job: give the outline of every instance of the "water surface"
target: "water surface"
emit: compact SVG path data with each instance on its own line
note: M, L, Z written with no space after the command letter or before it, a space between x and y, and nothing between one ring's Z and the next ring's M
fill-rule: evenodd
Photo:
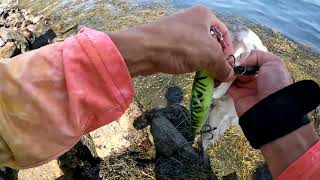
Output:
M168 5L177 8L186 8L198 4L202 4L218 12L223 15L230 16L242 17L266 26L280 32L291 39L299 43L305 44L314 48L320 51L320 0L292 0L288 1L280 0L202 0L127 0L132 4L155 4ZM117 13L117 7L121 6L120 4L127 1L125 0L45 0L19 0L23 6L30 7L39 11L54 14L57 19L67 19L70 23L75 19L80 19L87 18L92 10L99 9L101 13L95 14L92 20L95 28L100 29L104 29L93 21L101 20L108 17L103 13L111 10Z

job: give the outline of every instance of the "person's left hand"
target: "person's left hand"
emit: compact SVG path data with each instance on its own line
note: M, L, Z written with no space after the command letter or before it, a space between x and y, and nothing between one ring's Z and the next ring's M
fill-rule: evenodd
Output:
M218 81L225 81L230 79L233 75L233 69L226 61L226 56L233 53L233 49L230 36L227 28L207 7L197 6L182 11L172 16L162 18L158 21L138 27L109 34L111 38L116 44L125 60L130 72L132 76L141 75L146 75L161 72L175 74L191 72L198 70L208 70ZM223 34L226 47L224 51L216 39L211 36L210 29L214 24Z

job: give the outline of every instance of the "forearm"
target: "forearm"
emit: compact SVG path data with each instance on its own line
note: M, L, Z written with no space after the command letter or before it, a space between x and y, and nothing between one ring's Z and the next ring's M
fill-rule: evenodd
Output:
M256 149L261 149L264 156L267 161L273 175L276 179L280 175L285 174L283 179L287 179L288 175L294 179L298 179L302 177L301 174L310 174L310 176L320 175L314 172L320 172L320 163L316 163L316 159L320 159L319 138L309 119L304 116L306 114L317 107L320 101L319 85L312 81L301 81L286 87L268 96L256 104L244 114L241 116L239 121L244 133L252 146ZM296 165L300 168L305 165L307 168L297 170ZM286 170L290 167L294 167L293 170ZM313 179L309 177L304 179ZM302 161L300 157L304 157ZM313 170L309 168L313 166ZM317 171L314 171L314 167Z
M267 144L262 146L261 149L262 153L268 164L270 170L274 178L278 177L286 168L300 157L315 144L320 140L313 126L310 123L306 125L287 135Z
M105 33L87 29L75 36L68 38L62 43L50 45L18 56L0 63L0 144L0 164L16 168L34 167L57 157L71 148L80 138L84 134L109 123L121 116L130 104L134 94L130 76L125 63L114 44Z

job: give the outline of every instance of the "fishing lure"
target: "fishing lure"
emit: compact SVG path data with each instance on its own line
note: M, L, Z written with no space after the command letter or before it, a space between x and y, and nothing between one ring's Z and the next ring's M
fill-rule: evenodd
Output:
M192 91L192 95L190 103L191 118L192 126L196 134L197 133L201 133L201 131L208 117L212 104L212 99L214 84L214 80L211 76L208 71L202 70L197 72L196 73L193 84ZM224 42L223 35L215 26L211 26L210 31L211 35L216 38L222 47L223 48L225 48L225 44ZM212 129L211 127L208 129Z
M192 95L190 103L191 118L192 126L195 132L196 133L200 133L202 128L204 125L208 117L212 103L212 97L213 93L214 81L208 71L201 70L203 71L200 71L196 72L192 89Z

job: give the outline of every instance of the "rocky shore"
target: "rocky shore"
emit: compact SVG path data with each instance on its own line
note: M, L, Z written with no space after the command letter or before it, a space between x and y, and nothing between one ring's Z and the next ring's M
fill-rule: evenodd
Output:
M56 35L50 27L50 23L47 19L40 15L36 15L32 14L30 10L23 9L18 7L15 3L11 1L11 3L4 3L0 5L0 58L9 58L25 52L31 50L36 49L45 45L52 43Z

